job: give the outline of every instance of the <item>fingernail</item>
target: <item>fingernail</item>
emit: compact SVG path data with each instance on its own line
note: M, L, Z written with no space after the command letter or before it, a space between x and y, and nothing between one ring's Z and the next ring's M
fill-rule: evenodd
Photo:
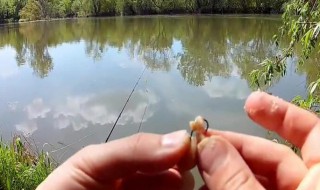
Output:
M179 131L164 135L162 138L162 142L161 142L163 147L169 148L176 147L186 142L186 139L190 138L186 130L182 130L180 131Z
M227 159L226 159L228 155L227 148L224 144L224 141L219 137L209 137L211 138L206 138L198 145L199 161L199 165L201 169L201 170L210 175L214 173L217 169L223 167Z
M256 91L252 93L251 93L247 99L244 107L246 112L250 115L254 115L263 108L259 107L256 106L259 105L260 105L263 97L264 97L265 93L260 91Z

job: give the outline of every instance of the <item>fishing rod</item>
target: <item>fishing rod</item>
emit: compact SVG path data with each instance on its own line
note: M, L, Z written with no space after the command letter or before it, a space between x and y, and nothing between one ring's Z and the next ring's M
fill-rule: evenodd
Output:
M135 84L131 92L126 101L126 102L123 107L121 111L116 120L116 121L113 126L110 132L109 133L107 138L105 142L107 143L108 142L110 137L112 136L110 135L114 132L113 131L115 128L123 112L128 103L131 98L131 97L140 81L146 69L146 67L145 67L138 79Z
M109 142L108 141L115 127L123 112L132 95L135 90L135 89L142 77L146 69L146 66L143 71L139 77L134 87L127 100L118 117L115 123L112 128L112 129L107 138L105 142ZM87 135L77 140L77 141L64 146L51 151L49 152L51 153L55 153L59 151L63 150L72 146L78 143L87 138L96 134L97 134L97 132L93 132L93 133ZM46 143L42 146L44 147L45 145L49 145L53 147L54 145L47 143ZM141 125L140 123L139 130L140 132ZM147 108L147 107L145 109L144 116Z

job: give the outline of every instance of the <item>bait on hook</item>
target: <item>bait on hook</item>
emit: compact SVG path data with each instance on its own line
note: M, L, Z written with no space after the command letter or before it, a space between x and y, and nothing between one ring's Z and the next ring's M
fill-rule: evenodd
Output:
M203 117L202 116L198 116L194 121L190 121L189 125L191 130L190 136L192 137L193 136L194 132L202 134L207 132L209 128L209 122Z
M206 135L204 134L208 131L209 127L209 122L204 118L200 116L199 116L195 118L195 120L190 122L190 126L191 132L189 141L190 145L189 149L186 152L184 157L180 160L178 164L177 164L180 171L188 171L193 168L195 167L197 158L196 153L197 145ZM195 132L195 139L193 136Z

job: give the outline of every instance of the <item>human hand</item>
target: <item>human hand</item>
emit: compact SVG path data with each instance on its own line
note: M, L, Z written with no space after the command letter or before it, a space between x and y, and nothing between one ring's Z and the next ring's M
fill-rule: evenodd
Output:
M36 190L48 190L55 189L68 190L75 189L79 190L104 189L128 189L132 190L137 189L141 190L146 189L176 189L193 189L194 183L193 179L190 173L185 173L179 172L175 166L180 162L185 154L187 154L190 147L190 138L186 131L180 131L168 135L140 134L98 145L92 145L81 150L56 169Z
M261 92L254 92L248 99L245 106L245 109L251 119L265 128L276 132L281 136L297 146L301 149L302 158L299 157L286 146L261 138L229 132L215 131L211 130L206 134L210 138L206 138L198 144L198 162L199 170L206 184L202 189L225 189L229 190L236 189L256 189L289 190L294 189L303 190L320 189L320 121L317 116L280 99Z

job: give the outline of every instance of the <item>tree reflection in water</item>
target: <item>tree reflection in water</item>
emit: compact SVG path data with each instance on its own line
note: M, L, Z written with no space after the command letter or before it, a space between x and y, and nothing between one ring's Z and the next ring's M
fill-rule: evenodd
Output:
M229 77L236 73L243 79L249 80L249 73L265 58L276 54L277 50L272 41L272 35L276 33L281 20L264 18L218 17L202 16L196 17L192 16L176 17L155 17L88 19L80 19L22 24L18 27L0 28L0 47L11 46L16 50L16 61L18 65L29 65L33 70L35 75L43 78L49 75L55 65L51 57L49 49L65 43L75 43L85 40L85 51L86 55L96 61L100 60L110 47L120 50L125 49L132 58L138 57L152 71L170 71L175 65L185 80L191 85L202 86L214 76ZM174 51L173 45L176 40L182 44L182 50L178 52Z

